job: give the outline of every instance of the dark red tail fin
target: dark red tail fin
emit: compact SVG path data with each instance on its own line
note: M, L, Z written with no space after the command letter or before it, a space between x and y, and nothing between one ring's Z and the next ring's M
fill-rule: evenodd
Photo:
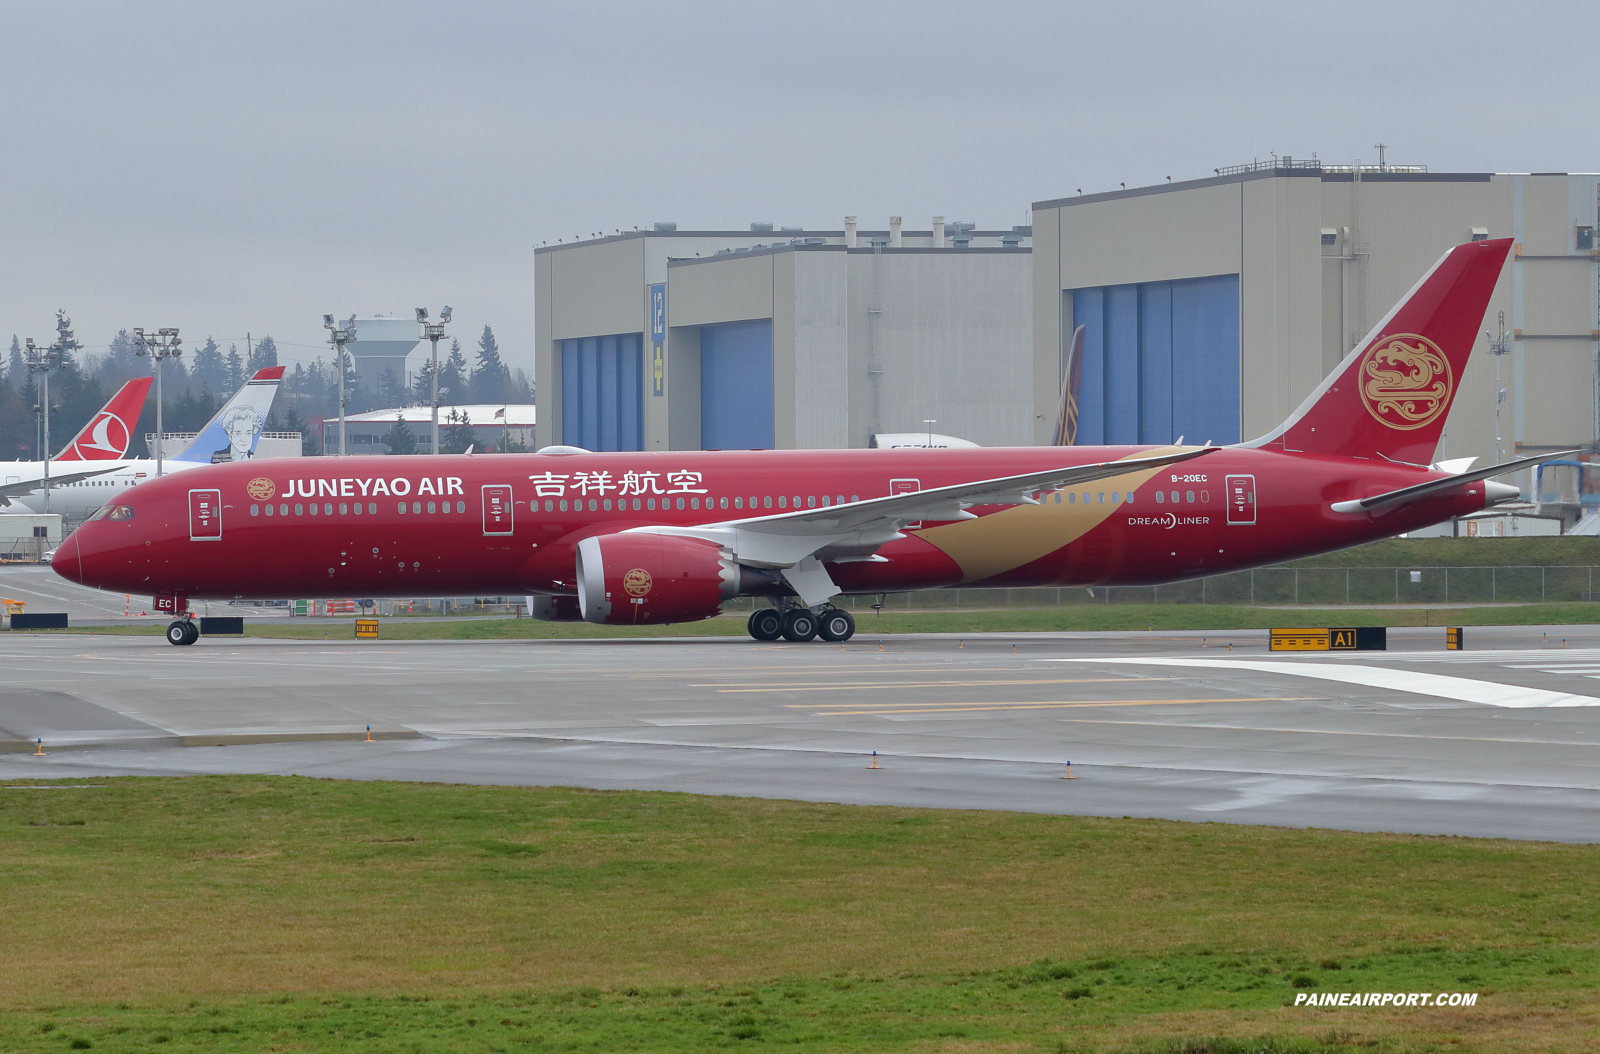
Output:
M1419 282L1282 425L1268 435L1246 445L1298 452L1363 457L1380 456L1405 463L1430 464L1512 241L1507 239L1460 244L1447 252Z
M127 382L53 460L70 461L117 460L125 457L153 378L141 377Z

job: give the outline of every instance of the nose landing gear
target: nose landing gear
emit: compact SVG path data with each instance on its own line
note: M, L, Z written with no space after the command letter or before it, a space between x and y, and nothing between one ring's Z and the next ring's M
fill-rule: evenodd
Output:
M197 641L200 635L198 628L191 619L180 619L168 624L165 635L169 643L173 645L191 645Z

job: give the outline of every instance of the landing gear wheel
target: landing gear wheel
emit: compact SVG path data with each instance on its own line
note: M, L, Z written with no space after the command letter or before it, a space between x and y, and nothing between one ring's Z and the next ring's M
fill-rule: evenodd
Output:
M848 612L837 609L831 609L824 612L819 618L818 636L825 641L842 642L849 640L855 631L854 619Z
M808 608L795 608L784 614L782 622L782 636L792 642L804 642L812 640L818 634L818 619Z
M754 611L747 622L747 630L750 636L758 641L773 641L779 637L783 629L783 620L780 612L770 607Z
M169 624L166 630L166 638L171 645L191 645L199 638L199 632L192 622L185 620L178 620Z

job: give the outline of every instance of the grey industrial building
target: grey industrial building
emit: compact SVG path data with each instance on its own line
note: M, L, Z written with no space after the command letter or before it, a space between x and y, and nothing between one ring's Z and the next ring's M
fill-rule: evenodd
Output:
M536 250L536 371L541 440L598 449L799 448L864 447L876 433L934 430L989 445L1044 443L1050 438L1074 326L1087 326L1079 442L1092 443L1236 442L1264 434L1283 420L1449 246L1472 240L1511 237L1517 245L1481 327L1488 333L1462 381L1438 457L1491 459L1600 443L1600 256L1594 241L1600 174L1431 172L1422 166L1347 165L1281 158L1216 170L1209 178L1035 202L1031 227L985 231L936 223L928 230L829 230L678 231L670 225ZM1600 473L1575 466L1545 472L1548 486L1596 504Z
M927 230L904 231L897 217L883 230L860 230L849 217L843 230L810 231L755 224L750 231L678 231L669 226L536 250L537 401L542 440L601 450L865 447L880 432L938 431L989 445L1030 444L1034 346L1029 305L1033 281L1027 227L986 231L936 218Z
M1600 330L1600 257L1593 239L1600 179L1596 174L1437 173L1418 167L1334 165L1285 158L1217 170L1211 178L1034 203L1035 442L1044 442L1074 326L1087 325L1081 442L1239 441L1266 433L1288 415L1450 246L1471 240L1512 237L1516 246L1481 327L1489 333L1462 381L1439 456L1496 458L1496 387L1503 389L1500 455L1591 446L1600 438L1600 382L1596 359ZM1507 338L1497 340L1502 311Z

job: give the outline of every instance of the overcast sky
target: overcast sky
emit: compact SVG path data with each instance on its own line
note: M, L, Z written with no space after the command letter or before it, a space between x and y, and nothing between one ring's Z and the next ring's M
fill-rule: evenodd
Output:
M66 308L85 344L102 346L119 327L179 325L187 344L271 333L286 357L318 354L321 313L396 314L452 303L465 348L491 323L510 362L532 368L534 245L670 219L684 228L745 228L753 220L836 230L848 212L877 227L892 213L922 227L933 213L998 228L1026 222L1032 200L1208 175L1214 167L1282 154L1372 160L1385 141L1390 162L1442 170L1593 171L1600 168L1592 55L1600 11L1595 1L1539 3L881 3L607 3L81 2L0 0L0 336L50 337L55 308Z

